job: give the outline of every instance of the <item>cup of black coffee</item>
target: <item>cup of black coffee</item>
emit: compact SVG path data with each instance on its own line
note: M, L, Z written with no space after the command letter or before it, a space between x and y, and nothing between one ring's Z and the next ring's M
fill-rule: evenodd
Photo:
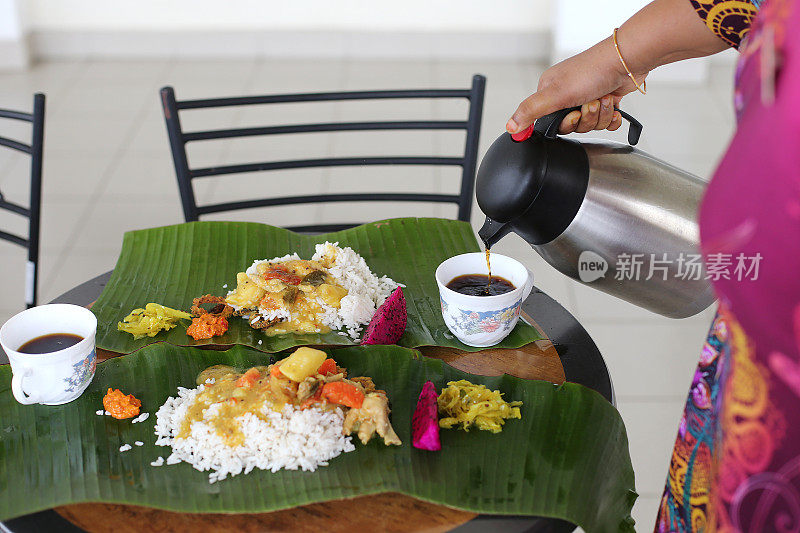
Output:
M477 252L451 257L440 264L435 273L436 281L439 288L442 314L448 329L462 342L470 346L485 347L497 344L511 332L518 321L521 305L533 289L533 275L524 265L512 258L495 253L491 253L491 281L485 253Z
M89 385L94 377L96 365L95 337L97 322L95 315L86 308L67 304L48 304L26 310L9 319L0 329L0 343L8 357L12 368L12 392L18 403L33 404L57 405L69 402L79 397Z

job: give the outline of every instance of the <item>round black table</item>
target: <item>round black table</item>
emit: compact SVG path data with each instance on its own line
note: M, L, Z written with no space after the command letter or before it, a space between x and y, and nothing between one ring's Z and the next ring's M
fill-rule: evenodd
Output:
M536 321L553 344L561 360L566 380L584 385L598 392L611 403L615 403L610 374L596 345L581 324L561 305L536 287L523 304L523 311L535 317ZM476 518L452 530L455 533L481 533L489 531L518 532L566 532L574 530L574 525L562 520L533 518L529 517L480 515ZM0 524L0 531L9 531L15 533L36 533L41 531L84 532L52 510L48 510L16 518ZM97 299L111 276L111 272L107 272L78 286L55 299L50 303L67 303L85 306Z

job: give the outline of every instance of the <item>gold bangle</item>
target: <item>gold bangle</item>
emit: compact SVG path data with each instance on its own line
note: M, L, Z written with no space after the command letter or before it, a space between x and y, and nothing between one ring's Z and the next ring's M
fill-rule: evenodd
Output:
M619 58L628 75L638 91L643 94L646 94L646 80L641 84L638 83L623 57L620 50L617 38L618 27L613 30L613 43Z

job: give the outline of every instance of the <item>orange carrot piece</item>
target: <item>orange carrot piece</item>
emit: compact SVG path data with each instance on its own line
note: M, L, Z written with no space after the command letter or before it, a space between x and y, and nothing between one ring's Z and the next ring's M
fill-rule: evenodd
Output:
M334 374L336 373L336 363L332 358L328 358L321 364L316 373L323 375Z
M250 388L254 382L260 378L260 372L255 368L251 368L236 381L236 387Z
M272 377L279 378L283 377L283 375L280 371L279 365L277 363L273 365L272 365L270 369L270 374Z
M330 402L339 404L353 408L360 408L364 400L364 394L357 386L341 381L326 383L323 387L323 397Z

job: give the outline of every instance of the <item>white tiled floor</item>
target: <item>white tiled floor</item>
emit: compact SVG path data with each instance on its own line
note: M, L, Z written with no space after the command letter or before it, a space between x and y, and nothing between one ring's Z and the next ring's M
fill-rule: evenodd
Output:
M114 266L124 230L181 222L182 216L157 91L162 85L173 84L179 98L282 92L409 87L467 87L474 72L488 76L480 154L486 150L519 102L533 89L544 66L530 63L461 62L303 61L161 61L43 63L24 73L0 74L0 107L28 109L34 90L47 93L40 300L45 302L81 282ZM572 282L549 267L522 240L512 234L496 246L497 251L517 257L532 268L541 287L579 318L599 345L613 376L620 411L627 425L640 499L633 511L641 530L651 528L683 401L711 313L680 321L664 319ZM704 177L709 177L734 127L729 101L731 69L716 66L708 83L695 86L651 85L646 96L627 96L624 106L645 125L640 148ZM435 137L409 132L344 135L312 134L287 140L254 140L196 147L190 154L194 165L262 159L354 154L457 153L464 140L454 135ZM395 104L293 104L245 113L236 107L202 115L186 112L182 118L187 129L252 124L367 118L464 118L464 104L412 103L405 107ZM268 178L276 194L356 189L368 182L379 190L418 188L433 191L453 191L458 176L445 170L401 169L407 180L396 186L398 171L372 168L294 171ZM0 323L22 307L24 251L1 241ZM278 224L338 222L340 210L314 207L304 211L285 209L247 213L249 219ZM26 159L3 150L0 154L0 189L10 199L26 203ZM451 207L402 205L386 207L352 206L364 219L399 215L454 216ZM244 176L228 182L197 187L200 200L232 197L230 183L255 188L256 179ZM19 220L0 214L0 225L24 232ZM472 219L477 229L482 219L476 206ZM623 141L620 132L603 136ZM23 129L12 130L22 139Z

